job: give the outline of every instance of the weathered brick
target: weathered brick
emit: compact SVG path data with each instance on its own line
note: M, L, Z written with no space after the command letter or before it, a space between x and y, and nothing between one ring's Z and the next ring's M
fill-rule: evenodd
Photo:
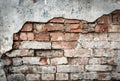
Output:
M83 48L109 48L111 45L109 41L84 41L79 44L81 44Z
M111 77L111 73L98 73L98 80L111 80L112 76Z
M14 33L13 36L13 40L19 40L19 35L16 33Z
M13 65L22 65L22 59L20 58L13 58L12 61L13 61Z
M99 24L109 24L111 20L111 19L110 15L105 15L101 16L100 18L98 18L96 22Z
M34 40L34 33L30 32L28 33L27 34L27 40Z
M120 32L120 26L118 25L111 25L111 27L108 32Z
M54 80L54 74L42 74L42 80Z
M21 30L22 31L32 31L32 23L25 23Z
M71 33L65 33L65 41L77 41L79 37L79 34Z
M4 58L2 55L2 58L0 60L3 66L8 66L12 64L12 59L5 55Z
M31 68L25 65L21 65L23 66L18 66L10 68L9 69L10 72L15 73L25 73L23 74L27 73L29 73L33 72L29 69Z
M7 78L4 70L2 69L1 68L1 64L0 62L0 67L1 71L0 69L0 81L7 81Z
M82 65L58 65L57 68L57 72L63 73L72 72L83 72L84 70L84 66ZM63 70L63 68L64 68L64 69Z
M17 49L19 47L20 43L21 42L14 42L13 45L13 49Z
M26 77L27 80L40 80L40 74L27 74Z
M61 17L56 17L58 18L54 18L48 22L59 23L64 23L65 19Z
M36 51L36 55L38 56L47 57L59 57L63 56L63 50L45 50L41 51Z
M120 33L108 33L108 40L111 41L120 41Z
M35 40L42 41L49 41L49 34L45 33L37 33L39 34L35 34Z
M109 48L110 46L110 42L108 41L96 41L94 42L93 43L93 48Z
M77 43L78 42L52 42L52 48L55 49L71 49L76 47Z
M89 60L89 64L106 64L107 63L107 59L105 58L92 58Z
M27 40L27 33L23 32L21 33L20 34L20 40Z
M42 66L41 69L42 69L42 73L49 73L47 74L52 73L56 73L56 67L54 66Z
M49 64L49 59L48 59L44 57L43 58L41 57L23 57L22 60L23 58L23 63L26 64L32 64L30 65L34 64L39 65L44 65Z
M115 55L114 60L116 64L120 67L119 64L120 66L120 50L115 50Z
M83 73L71 73L70 76L71 81L72 80L76 80L83 79L84 76Z
M82 24L66 24L65 27L66 27L65 30L67 32L83 32L81 25Z
M78 65L81 64L87 64L88 62L88 58L83 58L85 57L81 58L71 58L70 60L70 64Z
M75 19L65 19L65 23L68 24L68 23L70 24L73 23L71 24L80 23L80 21Z
M85 68L87 71L111 71L112 70L112 66L108 65L86 65Z
M21 49L23 50L13 50L10 52L5 54L8 56L11 57L24 56L33 56L34 52L34 50L27 50Z
M111 73L113 74L111 75L113 79L120 80L120 73L114 72L115 73Z
M7 79L9 81L26 81L26 79L24 75L22 74L12 74L8 76Z
M56 73L56 80L68 80L68 74L66 73Z
M94 33L94 38L93 36L94 41L103 41L108 40L107 35L107 33Z
M60 41L65 40L65 38L64 33L60 32L53 32L55 33L50 33L51 39L51 41Z
M96 32L108 32L111 27L110 25L106 24L98 24L97 26L96 24L95 31Z
M53 65L62 64L67 64L68 62L67 58L65 57L60 57L56 58L52 58L51 60L51 64Z
M44 29L45 24L39 24L41 23L37 24L39 23L34 23L34 33L38 33L43 32L43 27Z
M93 53L92 55L96 57L104 57L102 56L107 57L114 57L115 53L115 51L114 50L106 49L95 49L94 48Z
M120 42L116 42L115 41L111 42L111 47L109 48L114 49L120 49Z
M91 79L91 80L99 78L98 77L97 72L85 72L84 74L83 72L84 79Z
M43 29L43 31L47 32L52 31L64 31L65 27L64 28L64 24L58 24L52 23L49 23L45 24L45 25Z
M116 70L118 72L120 72L120 65L117 65Z
M79 36L79 34L71 33L64 33L66 34L59 32L55 33L52 33L50 34L52 42L53 41L71 41L78 40Z
M107 64L112 65L117 65L116 59L117 60L114 56L113 58L108 58L107 60Z
M79 40L78 38L79 42L82 41L89 41L93 40L94 34L90 33L86 34L80 34L79 36Z
M112 12L112 24L120 24L120 14L119 16L120 12L119 10L115 10L117 11Z
M91 50L85 49L68 49L64 50L65 53L63 54L67 57L90 57L91 53Z
M21 49L51 49L51 43L49 42L44 42L32 41L24 41L20 43L22 44L18 47Z

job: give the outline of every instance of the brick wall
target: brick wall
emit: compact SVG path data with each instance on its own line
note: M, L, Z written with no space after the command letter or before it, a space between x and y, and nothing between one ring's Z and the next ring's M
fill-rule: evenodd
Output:
M47 23L31 22L27 22L18 33L15 33L13 37L13 49L9 51L2 55L2 61L4 64L4 68L7 78L8 81L59 81L57 80L65 81L63 80L70 81L89 81L98 80L102 81L105 80L109 81L120 80L120 48L120 11L118 10L117 10L111 13L112 14L105 15L99 18L94 22L89 22L82 20L69 19L59 18L54 18L48 22Z

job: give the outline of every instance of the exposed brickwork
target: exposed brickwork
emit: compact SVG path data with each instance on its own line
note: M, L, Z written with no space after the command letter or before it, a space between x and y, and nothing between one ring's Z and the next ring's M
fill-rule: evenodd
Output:
M2 56L2 62L4 63L5 67L6 74L8 81L93 81L93 80L97 81L97 80L101 81L105 80L106 81L120 80L120 56L119 58L120 50L120 11L117 10L110 14L109 15L105 15L99 18L94 22L89 22L82 20L69 19L61 18L54 18L46 23L26 23L19 32L14 34L13 37L14 42L13 43L13 49Z

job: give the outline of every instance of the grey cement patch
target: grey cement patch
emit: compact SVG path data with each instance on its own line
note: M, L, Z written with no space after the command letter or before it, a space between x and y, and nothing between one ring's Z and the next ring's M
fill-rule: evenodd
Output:
M18 32L26 21L41 22L46 22L51 19L55 17L61 17L73 19L85 20L91 22L95 21L96 19L104 14L107 14L111 12L116 9L120 9L120 0L0 0L0 55L11 49L12 49L13 37L13 33Z

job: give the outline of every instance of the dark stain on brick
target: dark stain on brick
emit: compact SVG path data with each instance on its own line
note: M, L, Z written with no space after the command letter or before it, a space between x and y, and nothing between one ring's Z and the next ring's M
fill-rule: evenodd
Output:
M42 57L41 56L40 61L42 64L46 64L47 62L47 58L46 57Z

